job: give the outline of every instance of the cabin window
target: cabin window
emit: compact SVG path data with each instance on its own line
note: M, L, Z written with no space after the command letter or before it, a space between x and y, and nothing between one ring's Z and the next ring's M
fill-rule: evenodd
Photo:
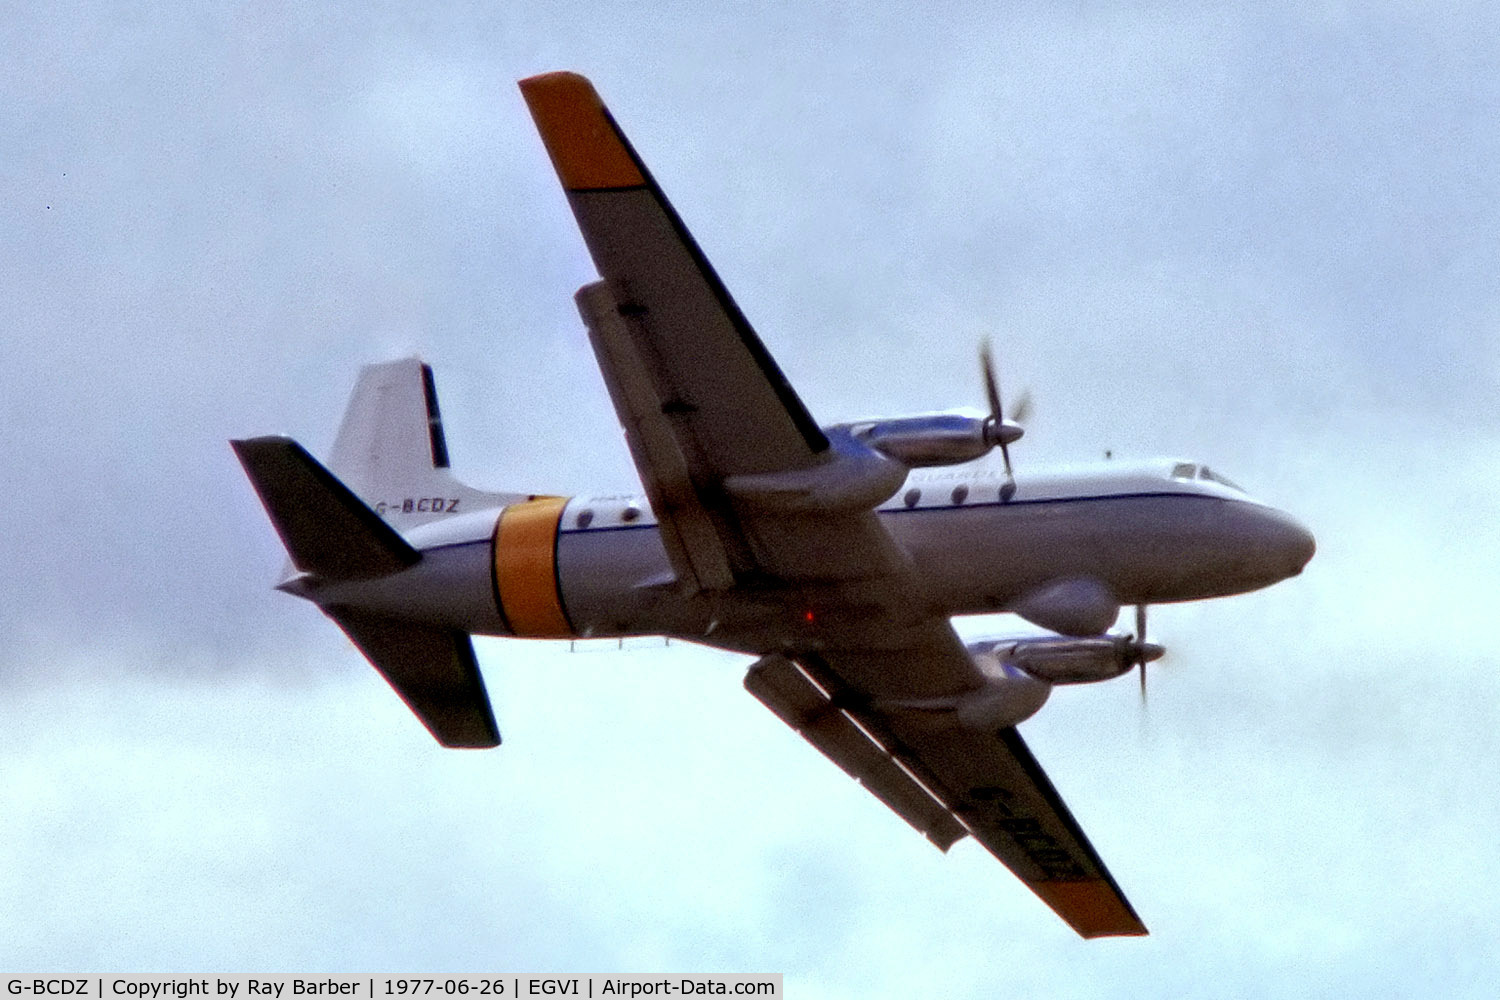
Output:
M641 508L631 505L624 508L621 514L622 521L629 523L637 520L641 515Z
M1197 478L1198 467L1191 463L1178 463L1173 468L1171 474L1171 478L1181 480L1191 480Z
M954 488L951 494L953 504L963 504L966 500L969 494L969 489L967 485L960 484Z
M903 497L903 501L906 507L911 508L915 507L920 502L921 496L921 489L913 488L908 490Z
M588 509L584 509L577 514L575 520L576 526L580 529L587 528L592 522L594 515L592 510Z

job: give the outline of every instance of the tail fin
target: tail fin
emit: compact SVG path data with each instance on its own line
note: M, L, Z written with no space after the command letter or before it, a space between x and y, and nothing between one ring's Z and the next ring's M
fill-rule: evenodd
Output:
M526 495L480 491L460 483L450 474L447 447L431 368L416 357L362 367L330 455L329 467L362 499L400 530L406 530L449 514L502 505L521 499Z
M301 577L286 582L282 588L314 600L353 642L441 744L450 747L484 748L499 745L500 738L468 634L454 629L397 620L359 608L345 598L325 604L318 595L323 585L374 579L407 569L423 558L397 532L295 441L284 437L265 437L230 442L297 569L314 580L310 590Z

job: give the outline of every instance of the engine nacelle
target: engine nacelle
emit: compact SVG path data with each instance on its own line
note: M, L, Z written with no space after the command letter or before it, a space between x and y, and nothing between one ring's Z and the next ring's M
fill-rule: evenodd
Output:
M1014 643L1009 641L988 641L968 645L967 650L985 679L982 687L961 697L953 707L956 718L964 727L978 730L995 731L1013 726L1035 714L1045 703L1050 694L1051 684L1023 670L1008 659Z
M949 706L959 724L975 730L993 731L1013 726L1035 714L1045 704L1054 685L1088 683L1112 679L1130 671L1139 660L1153 661L1163 655L1163 646L1138 642L1130 635L1107 635L1089 638L1047 637L989 640L967 644L966 648L985 680L982 687L963 696Z
M1019 424L1005 419L997 428L989 427L990 418L954 412L905 417L848 425L852 435L877 451L909 468L915 468L961 464L983 457L1001 440L1008 444L1020 438L1023 432Z
M1005 661L1032 676L1053 685L1088 683L1113 679L1131 670L1140 659L1151 661L1159 658L1165 650L1160 645L1138 642L1130 635L1105 635L1091 638L1046 637L1013 640L1004 654Z

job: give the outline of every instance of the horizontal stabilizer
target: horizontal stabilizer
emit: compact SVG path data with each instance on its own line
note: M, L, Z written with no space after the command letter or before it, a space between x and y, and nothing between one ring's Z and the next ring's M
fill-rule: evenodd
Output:
M373 578L396 572L417 562L421 557L403 538L294 440L278 435L230 442L298 570L329 581Z
M501 741L469 636L465 632L406 623L346 607L330 607L324 609L394 689L441 745L452 748L488 748L498 746Z
M773 654L754 663L745 677L745 687L783 721L942 850L946 850L968 832L950 812L845 713L833 705L825 694L789 659Z

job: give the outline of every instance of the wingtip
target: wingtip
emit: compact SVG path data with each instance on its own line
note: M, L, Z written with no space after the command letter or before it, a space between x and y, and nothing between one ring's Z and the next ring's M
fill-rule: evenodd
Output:
M280 446L289 443L296 443L294 439L286 435L278 434L271 434L267 435L259 435L254 437L230 439L229 444L237 451L265 446L272 444Z
M492 737L483 737L454 741L437 740L445 749L466 750L486 750L498 748L502 745L502 739L496 735Z
M645 184L644 176L593 85L586 77L572 71L558 71L536 75L520 80L518 84L564 188L571 191L626 188Z
M529 76L518 81L518 85L524 93L535 89L562 85L583 88L593 93L593 87L588 78L576 72L564 70L562 71L550 71Z
M1146 937L1149 932L1128 902L1108 879L1089 879L1079 881L1043 881L1028 884L1032 891L1082 937L1088 939L1107 937Z
M1149 930L1142 925L1133 927L1087 932L1080 931L1080 936L1087 940L1094 940L1108 938L1139 938L1151 936Z
M283 435L263 435L249 438L230 439L229 444L236 457L248 471L250 464L269 450L281 450L289 444L299 449L300 447L295 440Z

